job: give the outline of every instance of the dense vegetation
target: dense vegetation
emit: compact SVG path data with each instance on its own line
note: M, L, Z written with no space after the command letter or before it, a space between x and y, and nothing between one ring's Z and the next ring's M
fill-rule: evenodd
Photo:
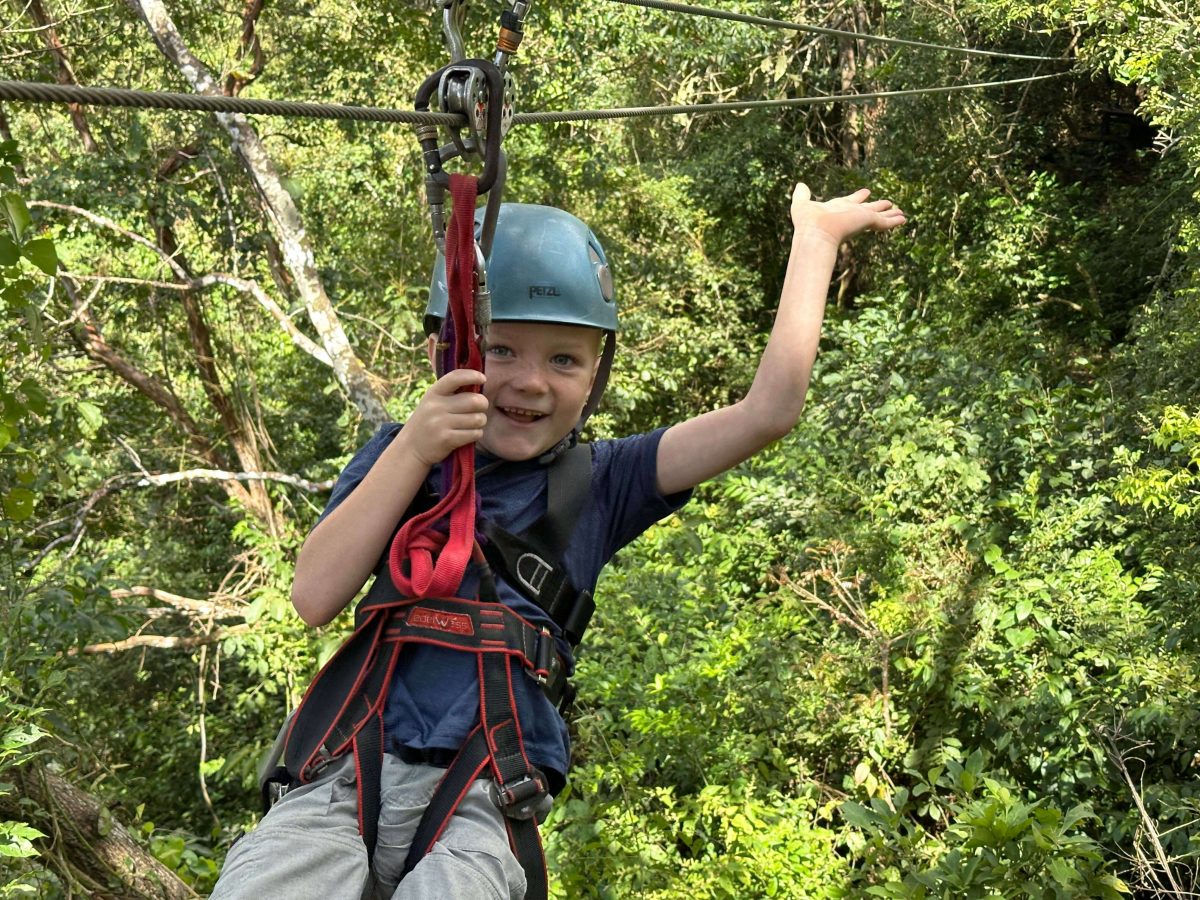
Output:
M977 58L747 27L604 4L535 5L516 71L526 110L797 96L1065 73L1043 82L850 106L514 129L508 198L564 206L593 224L613 256L625 318L616 376L592 431L601 436L655 427L735 398L747 384L770 323L788 240L786 201L797 177L826 197L867 184L911 213L904 232L844 251L805 420L789 438L721 480L622 554L601 583L600 611L581 662L574 777L546 832L554 889L562 897L1186 897L1200 885L1200 246L1200 92L1194 8L1167 0L967 1L954 7L859 0L762 6L737 1L724 8L936 42L1062 56L1063 64ZM141 882L103 857L118 830L203 895L230 841L256 819L255 763L349 621L308 631L287 604L292 559L333 478L380 412L402 419L428 380L418 342L431 249L410 129L265 118L248 123L278 178L263 181L213 116L5 105L0 116L1 484L4 537L0 637L0 896L186 896L186 886ZM444 60L434 17L424 5L343 4L319 0L210 4L173 0L168 7L183 41L231 94L407 107L413 87ZM193 91L150 35L157 1L94 7L71 0L21 0L0 30L6 78ZM278 210L293 203L314 265L296 266ZM472 49L486 50L499 6L489 1L469 15Z

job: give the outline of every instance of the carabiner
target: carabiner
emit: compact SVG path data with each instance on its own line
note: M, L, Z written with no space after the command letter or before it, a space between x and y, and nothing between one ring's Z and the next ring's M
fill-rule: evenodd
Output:
M490 61L482 59L469 59L442 68L430 75L420 87L414 99L415 110L428 112L435 88L446 87L439 100L452 106L441 111L462 113L473 130L482 124L482 130L476 132L483 146L464 149L482 154L484 165L483 172L479 177L478 193L483 194L490 190L496 178L502 137L504 81L499 69ZM417 134L425 160L427 180L432 179L444 187L449 183L444 172L437 137L437 129L433 126L417 126ZM478 71L486 81L486 95L481 94L474 70Z
M460 62L466 57L465 46L461 36L461 25L465 18L467 0L437 0L436 8L441 10L443 14L443 36L452 62Z

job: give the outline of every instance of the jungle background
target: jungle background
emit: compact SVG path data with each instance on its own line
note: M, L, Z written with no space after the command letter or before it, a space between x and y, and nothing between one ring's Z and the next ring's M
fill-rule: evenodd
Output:
M854 105L513 129L508 199L565 206L595 227L615 266L623 323L615 376L590 432L599 437L649 429L738 398L769 330L789 240L787 201L797 179L825 198L868 185L909 212L909 226L886 238L864 236L842 252L807 412L795 431L627 548L607 572L579 674L573 779L545 831L555 897L1192 897L1200 887L1200 609L1200 118L1195 5L1169 0L816 0L721 8L898 37L1059 57L1054 63L975 57L739 25L594 1L533 6L515 72L523 110L594 108L896 89L1063 73L1044 82ZM288 605L293 558L342 464L383 418L403 419L429 380L419 326L433 253L411 127L5 103L0 118L1 493L3 498L0 627L0 897L183 897L208 893L230 842L258 818L255 766L312 675L349 630L350 616L307 630ZM438 19L427 3L349 4L324 0L11 1L2 8L0 59L7 79L409 107L414 87L445 60ZM489 55L500 5L486 0L466 20L467 50Z

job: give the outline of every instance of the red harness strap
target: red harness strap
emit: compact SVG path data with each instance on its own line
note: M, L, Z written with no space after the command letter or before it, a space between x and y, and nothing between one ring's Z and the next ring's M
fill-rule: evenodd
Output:
M493 776L493 798L502 813L512 847L527 876L527 900L545 900L548 894L545 861L535 819L547 795L547 779L526 757L516 706L509 655L522 659L542 682L549 674L553 643L548 630L543 629L529 649L505 633L505 608L494 595L476 611L481 617L476 630L462 601L454 599L476 546L476 499L473 443L459 448L451 455L448 485L439 504L405 523L394 538L389 555L389 571L396 590L420 606L411 606L402 621L392 616L394 640L405 640L404 631L441 630L440 640L418 635L408 639L451 646L453 635L470 627L472 637L462 649L476 653L480 685L480 723L443 778L423 816L406 861L405 875L430 851L472 783L489 767ZM449 361L457 368L484 369L475 314L476 263L474 230L477 178L458 174L449 176L454 208L446 236L445 250L449 309L442 329L439 375ZM374 842L374 825L363 820L360 796L360 830ZM359 736L375 737L374 726L355 735L357 756ZM435 608L435 599L444 597L450 608ZM367 790L379 790L372 772ZM476 561L487 567L481 551ZM388 678L396 657L393 649ZM517 637L533 630L526 627Z
M476 505L473 443L458 448L450 458L450 489L435 507L405 523L394 538L390 551L389 566L393 582L404 595L414 598L452 596L458 590L474 547ZM474 294L476 284L474 224L477 177L453 173L449 178L454 207L446 238L445 251L450 311L443 329L443 342L456 368L484 369L475 319ZM440 524L448 521L448 533ZM479 391L478 385L464 390Z

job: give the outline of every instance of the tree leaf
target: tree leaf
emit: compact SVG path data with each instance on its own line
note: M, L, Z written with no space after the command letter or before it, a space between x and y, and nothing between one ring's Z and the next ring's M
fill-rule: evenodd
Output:
M18 264L20 257L20 250L16 243L7 235L0 234L0 266L14 266Z
M80 418L80 426L82 431L90 437L95 434L104 421L104 417L100 408L93 404L86 401L80 401L75 405Z
M11 192L4 194L3 199L5 211L15 241L21 241L29 228L32 224L32 220L23 199L16 193Z
M46 238L40 238L27 242L22 249L22 255L44 273L52 276L57 272L58 259L53 240Z
M35 499L35 494L26 488L17 487L3 496L3 505L5 513L9 518L18 523L26 520L32 515Z

